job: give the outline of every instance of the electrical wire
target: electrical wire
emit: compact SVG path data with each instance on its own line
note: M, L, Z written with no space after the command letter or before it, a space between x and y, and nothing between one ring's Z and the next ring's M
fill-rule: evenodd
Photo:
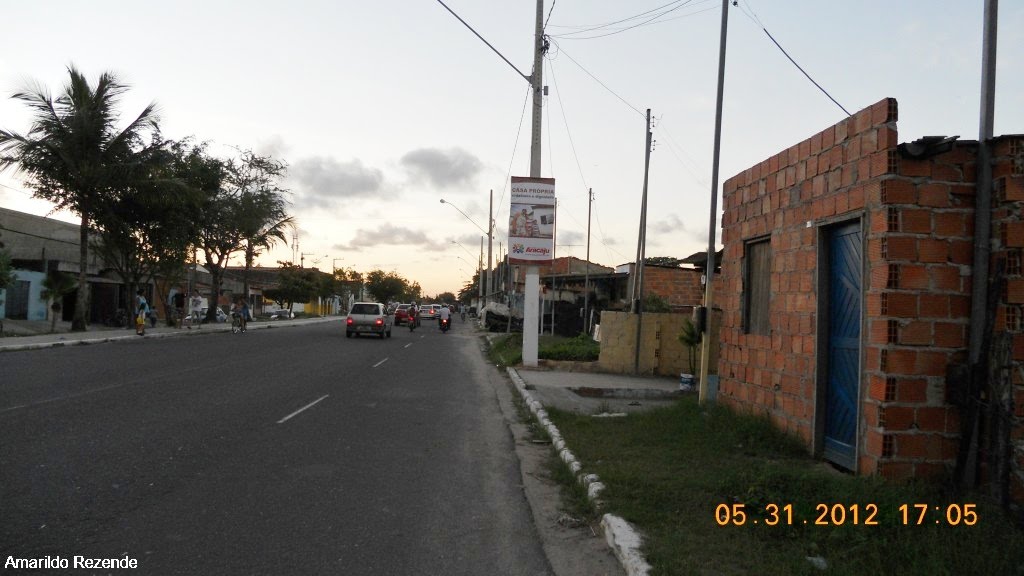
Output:
M552 0L552 4L550 8L546 19L545 20L542 30L546 30L547 26L549 22L554 8L557 1L558 0Z
M528 87L525 94L523 108L520 121L515 140L512 155L506 177L503 184L501 196L500 196L498 205L501 206L503 202L503 198L507 188L510 178L512 167L518 147L518 142L520 137L523 121L525 117L525 112L529 97L532 87Z
M554 38L566 40L589 40L603 38L645 26L649 26L666 23L685 18L688 18L706 12L719 9L714 5L670 18L662 18L666 15L685 6L681 5L638 24L630 26L614 29L607 33L588 36L574 36L585 32L583 31L566 33L552 36ZM709 2L712 0L700 0L699 4Z
M694 179L700 185L704 188L710 189L710 184L696 173L696 168L697 162L685 152L685 150L678 143L665 126L663 118L659 118L659 121L654 129L657 133L662 134L667 138L668 149L672 154ZM679 152L689 160L689 163L679 156Z
M646 117L645 113L641 111L611 89L585 68L577 61L556 42L553 42L559 50L559 54L563 54L573 62L577 66L600 85L606 90L627 106L633 110L642 117Z
M848 116L853 115L835 99L802 68L770 33L751 8L749 13L744 7L740 5L739 0L735 0L734 5L740 8L740 10L766 34L771 41L782 53L811 83Z
M693 0L673 0L673 1L644 12L622 19L604 24L594 25L572 26L555 26L563 28L583 28L574 32L567 33L564 35L578 34L582 34L608 28L612 26L640 18L652 13L683 2L683 6Z

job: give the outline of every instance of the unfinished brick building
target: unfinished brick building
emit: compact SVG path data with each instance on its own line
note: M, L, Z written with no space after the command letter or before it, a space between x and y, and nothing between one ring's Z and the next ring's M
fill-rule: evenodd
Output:
M977 142L936 138L900 146L897 137L897 102L887 98L727 180L724 185L722 290L716 300L722 309L719 401L747 411L765 413L780 427L804 438L812 452L852 472L898 478L943 476L951 472L960 449L963 387L971 312ZM993 141L992 272L1001 271L994 324L990 330L994 349L1004 345L1007 355L992 372L1006 383L988 403L1002 405L1003 415L990 419L982 412L978 455L982 474L993 459L994 434L1009 437L1009 485L1013 500L1024 503L1024 363L1022 249L1024 245L1024 136L1002 136Z

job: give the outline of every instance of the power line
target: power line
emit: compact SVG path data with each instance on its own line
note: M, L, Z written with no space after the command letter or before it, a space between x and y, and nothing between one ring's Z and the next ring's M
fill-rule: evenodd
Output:
M679 15L672 18L663 18L664 16L684 7L692 0L688 0L685 4L677 6L640 23L625 27L614 29L607 33L588 36L576 36L593 30L584 30L556 35L552 37L566 40L589 40L607 37L641 27L666 23L681 19L686 18L717 9L714 5L710 7ZM709 0L700 0L699 4L711 1Z
M478 33L456 13L441 0L437 0L440 4L462 23L503 60L511 67L522 77L528 81L526 82L531 82L531 78L523 73L503 55Z
M554 8L557 1L558 0L552 0L552 3L550 8L546 19L545 20L544 25L542 29L546 30L546 28L549 22Z
M507 186L510 180L511 170L518 147L518 143L521 132L522 124L525 117L525 112L529 97L533 87L528 87L525 94L523 108L519 125L513 149L512 155L506 177L502 187L502 192L498 204L500 207L502 204L504 195L507 189Z
M606 90L630 108L636 112L642 117L646 117L644 113L624 99L602 82L585 68L569 54L556 42L553 43L558 47L559 54L563 54L573 62L577 66Z
M586 180L581 166L568 123L567 116L565 112L563 103L560 96L560 90L558 86L557 79L553 70L553 63L549 63L549 68L555 89L557 101L558 101L563 118L571 148L585 189L588 188Z
M799 65L770 33L751 8L749 13L737 0L733 2L750 20L760 27L772 42L795 67L816 87L848 116L853 116L850 112L837 101Z
M637 19L657 11L679 3L685 0L673 0L673 1L644 12L620 20L598 25L570 26L555 26L566 28L584 28L564 35L579 34L600 30L625 22ZM692 0L686 0L684 4L688 2Z

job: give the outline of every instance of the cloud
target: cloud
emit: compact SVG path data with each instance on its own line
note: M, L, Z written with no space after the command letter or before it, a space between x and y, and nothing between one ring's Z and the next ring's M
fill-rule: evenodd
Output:
M460 148L454 148L445 150L434 148L421 148L409 152L400 159L400 163L410 174L413 178L424 179L439 189L456 188L473 183L473 179L482 171L483 164L476 156Z
M665 219L656 222L650 226L649 231L658 234L669 234L682 231L686 231L686 225L676 214L669 214Z
M578 231L566 230L558 230L557 243L561 246L586 246L586 238L584 234Z
M331 248L335 250L360 252L367 248L374 248L382 246L404 246L415 247L416 249L436 252L449 249L450 241L440 241L421 231L395 226L389 223L385 223L379 227L371 229L360 229L355 232L354 238L348 245L338 244Z
M381 193L385 191L383 173L379 169L365 166L361 160L355 159L348 162L340 162L334 158L324 157L309 157L301 159L289 168L289 177L296 187L296 203L309 208L335 208L339 202L352 198L379 198Z

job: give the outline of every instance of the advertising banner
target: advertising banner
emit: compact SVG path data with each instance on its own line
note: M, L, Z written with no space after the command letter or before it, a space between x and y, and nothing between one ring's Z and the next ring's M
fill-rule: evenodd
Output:
M509 258L511 264L528 264L545 265L550 263L553 257L555 224L555 180L551 178L513 177L511 179L511 201L509 229Z

